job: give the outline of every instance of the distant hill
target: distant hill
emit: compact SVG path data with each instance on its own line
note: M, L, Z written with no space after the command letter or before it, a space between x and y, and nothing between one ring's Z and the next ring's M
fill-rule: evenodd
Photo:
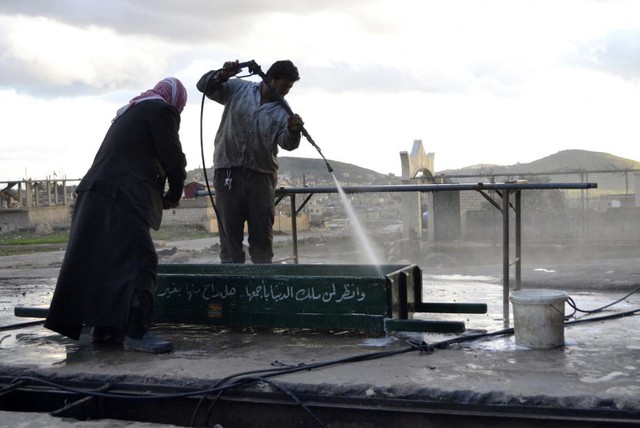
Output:
M480 171L491 171L495 174L506 174L510 175L519 174L563 173L580 171L584 172L630 170L635 169L640 170L640 162L612 155L607 153L582 150L564 150L529 163L520 163L505 166L497 165L476 165L454 170L437 171L435 175L444 174L450 175L461 174L476 174ZM279 157L280 173L295 171L303 171L310 174L327 174L326 165L322 159L312 158ZM346 173L353 176L362 175L368 175L386 179L386 175L352 164L329 160L329 164L334 168L336 174L341 173Z
M529 163L519 163L507 166L487 164L472 165L465 168L436 171L436 175L459 176L453 181L485 181L495 178L499 181L516 178L530 179L532 175L542 175L541 179L547 178L547 181L560 182L579 182L585 180L598 183L601 189L605 188L623 191L626 185L624 174L612 174L611 171L640 170L640 162L612 155L607 153L582 150L565 150ZM284 178L301 179L303 175L313 185L313 181L330 182L332 178L323 159L319 158L304 158L280 156L279 161L279 177ZM400 178L379 173L375 171L352 164L335 161L329 159L328 163L333 167L335 176L344 184L348 183L368 185L397 182ZM198 179L201 170L189 171L189 180ZM213 171L208 168L209 179L212 179ZM605 174L599 174L595 171L609 171Z
M497 175L556 173L582 171L604 171L634 169L640 169L640 162L615 156L604 152L595 152L583 150L565 150L529 163L518 163L514 165L505 166L486 164L468 166L463 168L438 171L437 175L443 174L448 175L465 175L492 172Z
M563 183L568 182L594 182L598 184L598 190L607 193L625 193L634 186L633 178L622 172L626 170L640 170L640 162L612 155L607 153L582 150L565 150L532 162L505 166L484 164L471 166L459 169L439 171L435 175L445 175L451 177L453 181L459 182L480 180L484 181L495 178L499 181L515 178Z
M279 166L278 175L281 180L287 177L293 178L301 180L304 174L306 180L313 182L332 182L333 179L324 160L320 158L306 158L279 156L278 159ZM332 168L337 179L343 184L349 183L358 184L377 184L389 182L389 176L366 168L351 164L328 159L327 161ZM201 169L197 169L189 172L187 181L194 180L201 181ZM211 181L214 174L212 168L207 168L207 175Z
M530 163L526 166L538 171L569 171L573 170L594 171L618 170L623 169L640 169L640 162L616 156L602 152L593 152L582 150L565 150Z
M308 176L317 177L330 177L327 165L324 160L316 158L309 158L287 157L278 157L279 167L279 175L291 174L292 175L299 175L303 173ZM369 169L352 164L331 160L327 160L337 178L341 181L360 183L378 183L387 179L388 176Z

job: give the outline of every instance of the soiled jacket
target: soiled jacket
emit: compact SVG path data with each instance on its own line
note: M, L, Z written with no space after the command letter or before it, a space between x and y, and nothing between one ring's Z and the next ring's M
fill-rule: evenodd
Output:
M215 138L214 169L242 167L263 173L275 173L278 168L277 158L278 146L289 151L296 149L300 143L300 134L289 132L287 124L288 114L278 102L271 102L260 105L260 82L250 82L239 79L232 79L206 92L207 96L225 106L218 131ZM205 86L201 83L208 75L204 75L197 87L202 91Z
M163 207L163 196L170 201L177 202L181 197L186 176L186 161L179 138L180 115L176 108L161 100L148 100L135 105L114 121L107 133L91 167L77 188L78 192L90 190L105 193L116 199L121 199L138 212L149 226L156 230L160 227ZM165 184L168 180L169 189L164 196Z

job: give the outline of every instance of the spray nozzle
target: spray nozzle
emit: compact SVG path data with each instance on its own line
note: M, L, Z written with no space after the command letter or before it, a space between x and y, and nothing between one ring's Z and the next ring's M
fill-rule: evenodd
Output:
M328 170L329 174L333 172L333 169L323 154L321 150L314 141L308 133L304 127L303 127L301 131L302 133L309 142L318 152L324 161Z
M239 70L246 67L248 68L249 72L253 74L256 73L259 68L258 64L253 60L249 60L251 61L241 62L239 63L237 69Z
M333 168L330 165L326 159L324 159L325 161L325 163L327 167L329 173L332 173L333 172ZM324 156L322 157L324 158Z

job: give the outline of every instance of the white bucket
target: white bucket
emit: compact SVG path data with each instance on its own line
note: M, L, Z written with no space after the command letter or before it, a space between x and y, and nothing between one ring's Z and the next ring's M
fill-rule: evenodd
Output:
M520 290L512 292L510 298L513 305L515 340L517 345L538 349L546 349L564 346L564 306L567 296L565 292L556 290L531 289L529 290Z

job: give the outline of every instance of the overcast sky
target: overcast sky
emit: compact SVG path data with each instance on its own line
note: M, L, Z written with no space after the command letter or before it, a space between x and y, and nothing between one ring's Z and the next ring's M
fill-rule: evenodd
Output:
M299 68L301 78L287 98L293 110L303 117L307 129L327 159L356 164L383 173L401 174L399 152L411 150L414 140L421 139L426 151L435 153L435 171L486 163L504 165L529 162L566 149L585 149L640 160L640 0L437 0L214 0L24 0L0 2L0 104L2 111L0 180L61 176L80 178L88 169L117 108L168 75L181 79L189 91L189 102L182 115L181 138L189 170L201 167L200 134L201 95L194 85L205 71L220 68L225 60L255 60L265 72L276 59L291 59ZM214 136L222 110L221 106L206 99L203 122L206 167L211 167ZM300 149L280 155L318 158L318 152L304 140Z

